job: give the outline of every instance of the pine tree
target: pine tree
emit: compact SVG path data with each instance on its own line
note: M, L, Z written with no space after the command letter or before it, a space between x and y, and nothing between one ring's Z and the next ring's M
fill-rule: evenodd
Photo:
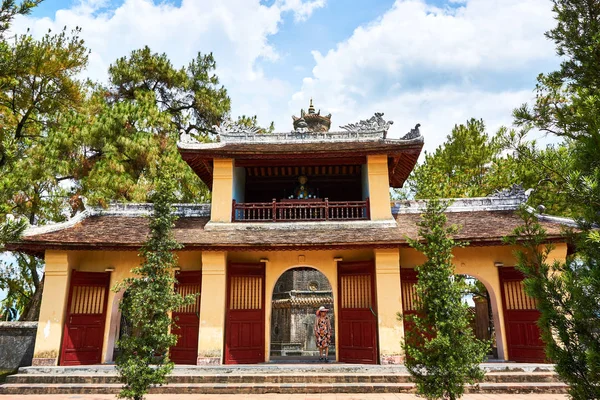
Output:
M572 253L566 263L546 265L546 250L534 247L543 243L543 232L526 215L524 227L518 232L527 240L524 253L520 253L520 265L526 276L526 286L539 303L541 314L540 324L548 355L556 364L556 369L562 379L570 385L570 393L574 399L600 399L600 329L600 235L596 229L600 224L600 2L596 0L553 0L553 10L557 25L546 33L546 37L555 43L557 53L561 58L560 68L550 73L539 75L536 90L536 99L532 105L523 105L514 111L515 123L525 130L532 128L568 141L572 162L570 170L555 176L554 186L566 192L576 211L572 214L579 223L580 232L568 248ZM555 169L551 162L544 165L547 170Z
M423 253L428 259L425 263L416 267L418 279L416 291L417 314L406 317L412 327L405 332L404 348L406 357L405 363L417 386L417 393L429 399L457 399L463 395L465 383L473 384L481 380L484 374L478 365L484 360L490 344L477 339L470 326L471 315L462 299L466 288L465 280L455 279L452 250L467 244L455 242L452 237L458 230L458 226L447 226L447 218L444 213L446 204L438 200L430 200L427 204L427 209L419 223L419 239L409 239L410 246Z
M515 229L514 236L504 239L507 243L520 246L520 250L516 251L518 269L522 271L526 277L524 284L526 293L536 299L536 304L541 314L538 324L546 349L546 356L554 362L556 371L569 386L569 393L574 400L600 399L600 294L597 289L598 283L594 281L594 271L599 269L600 251L593 243L587 243L591 248L580 252L588 255L594 253L594 257L583 257L579 254L569 256L565 262L549 262L548 257L555 246L548 242L546 233L534 215L524 210L520 212L524 221L523 225Z
M123 297L120 307L122 314L131 324L131 334L119 339L118 346L121 352L116 361L118 371L124 386L118 397L138 400L142 399L152 385L161 385L166 383L166 378L173 368L173 364L169 359L169 348L177 343L177 336L171 333L174 323L169 314L184 304L191 304L194 300L194 295L183 297L174 291L175 278L173 268L177 266L177 258L174 251L182 247L173 237L172 231L176 218L172 211L172 204L175 176L166 164L160 164L158 168L158 180L155 192L152 195L154 210L150 220L150 235L141 250L142 264L131 271L137 276L127 279L114 289L119 290L126 290L127 295Z

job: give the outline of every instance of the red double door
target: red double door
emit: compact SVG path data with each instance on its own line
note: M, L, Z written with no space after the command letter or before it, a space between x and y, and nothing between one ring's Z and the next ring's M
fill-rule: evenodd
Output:
M265 361L265 263L231 263L228 265L227 278L226 324L225 337L225 364L253 364Z
M174 288L178 293L184 296L195 295L195 302L191 304L181 307L172 313L172 317L175 323L172 333L178 335L178 340L176 345L170 349L170 358L176 364L182 364L193 365L197 364L197 356L198 350L201 290L202 271L178 271L176 274L177 283Z
M338 323L339 329L337 333L339 340L338 353L340 362L368 364L376 364L378 352L377 345L377 324L375 288L374 264L371 260L363 262L338 262Z
M525 293L523 285L524 275L519 271L512 267L501 267L499 270L506 335L507 338L508 356L511 361L522 362L547 362L544 350L544 344L540 336L540 332L537 322L540 316L540 313L536 306L536 301Z
M67 305L67 310L61 349L60 365L66 366L71 365L88 365L100 363L103 342L110 277L110 272L81 272L73 270L72 272Z

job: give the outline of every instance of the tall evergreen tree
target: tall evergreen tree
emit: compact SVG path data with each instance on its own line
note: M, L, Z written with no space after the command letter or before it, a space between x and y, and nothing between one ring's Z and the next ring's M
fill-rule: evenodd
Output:
M517 258L517 268L523 272L527 278L524 282L526 293L536 299L537 306L542 314L538 322L542 338L546 345L546 356L556 364L556 370L563 380L569 384L569 392L573 399L580 400L600 399L600 332L599 328L600 308L600 297L595 289L591 270L599 268L600 252L597 248L586 250L585 255L591 251L596 257L569 256L565 262L550 261L549 257L555 246L548 243L545 231L531 213L523 211L524 224L516 229L513 237L507 238L506 242L520 247L516 254Z
M424 254L428 260L423 264L416 267L418 282L415 287L416 293L417 314L406 317L412 328L406 331L404 347L406 358L405 364L416 383L418 393L428 399L458 399L464 392L464 385L468 383L473 384L481 380L484 374L479 365L485 358L490 344L478 340L470 327L471 314L462 299L466 289L466 283L460 279L455 279L452 252L454 248L464 246L466 243L457 243L452 237L458 230L458 226L447 226L447 219L444 211L447 205L438 200L430 200L419 224L419 238L409 240L409 245Z
M157 168L157 183L155 191L151 194L154 205L153 213L150 219L150 234L140 253L143 263L131 271L137 276L127 279L115 288L118 290L126 290L127 296L123 297L120 307L122 314L131 324L131 333L119 339L118 346L121 352L116 361L118 371L122 381L125 385L118 397L138 400L143 398L151 385L160 385L166 383L166 376L171 372L173 365L168 356L169 348L177 343L177 336L169 332L175 324L169 314L179 307L194 301L194 296L183 297L174 291L174 269L177 265L177 258L174 251L182 247L173 237L172 230L176 219L171 206L174 196L176 175L170 166L162 161ZM168 151L165 145L164 150Z
M57 34L49 33L37 40L28 34L6 37L6 32L14 15L27 13L40 1L25 1L18 5L13 1L4 0L0 7L0 231L10 231L11 222L2 227L6 218L23 219L33 224L64 220L69 197L68 190L62 183L69 179L67 172L69 161L53 145L55 136L69 136L60 127L64 117L77 109L83 97L82 84L77 78L87 63L88 52L79 36L78 28L70 33L65 30ZM23 320L37 320L43 280L41 271L42 261L30 255L19 254L9 262L0 262L0 287L8 292L3 306L16 308ZM0 252L4 241L11 239L0 236Z
M580 223L581 232L571 249L577 250L564 265L545 266L544 252L530 250L521 260L522 268L526 274L530 293L536 296L542 305L541 329L547 329L545 337L548 355L556 362L559 375L571 385L570 392L575 399L599 399L600 344L600 309L600 235L594 228L600 226L600 2L585 0L553 0L553 9L557 25L545 35L555 43L557 53L561 58L561 68L548 74L540 74L536 88L536 99L532 105L524 105L514 111L515 122L525 130L533 128L566 140L569 145L573 161L570 171L556 176L555 185L565 190L578 211L573 215ZM535 244L541 232L527 220L522 234ZM555 166L546 163L545 168L551 170ZM515 149L520 150L520 143L515 143ZM552 270L558 270L560 274L554 275Z

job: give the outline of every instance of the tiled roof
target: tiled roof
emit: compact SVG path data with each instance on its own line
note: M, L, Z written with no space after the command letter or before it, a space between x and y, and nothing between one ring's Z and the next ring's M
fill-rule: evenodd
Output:
M394 216L395 221L376 221L248 224L244 223L220 224L209 223L206 206L195 206L195 211L185 211L185 206L180 206L178 212L181 216L174 226L174 237L188 249L217 250L229 250L249 248L258 249L282 249L388 247L407 246L407 238L416 238L421 213L417 207L413 212L397 212ZM30 229L20 242L7 244L8 249L41 253L45 249L111 249L138 248L144 242L149 231L148 218L130 210L128 212L92 211L87 215L59 225L58 229L47 227ZM488 203L488 207L450 208L447 213L449 223L462 226L455 239L468 240L473 245L498 244L504 236L511 235L514 229L523 223L514 208L494 210ZM542 216L540 223L546 229L549 239L556 240L563 236L562 229L565 224L573 226L571 220ZM404 204L405 208L411 205Z

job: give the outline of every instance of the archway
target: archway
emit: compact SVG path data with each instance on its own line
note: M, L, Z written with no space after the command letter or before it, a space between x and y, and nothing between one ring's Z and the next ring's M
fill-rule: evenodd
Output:
M474 332L478 338L492 341L492 348L488 358L504 360L505 355L502 335L499 310L498 295L491 284L478 275L472 274L466 274L462 271L456 276L466 280L472 286L471 290L465 292L463 298L465 302L471 306L473 314L473 328ZM403 314L408 315L416 313L416 294L414 286L417 282L417 272L411 268L401 268L401 279L403 307ZM405 318L404 323L404 330L410 329L410 323ZM477 323L477 314L479 314L479 323Z
M316 269L309 267L297 267L288 270L281 275L275 284L272 296L270 351L270 360L277 362L317 362L319 353L315 343L313 328L317 309L321 306L325 306L330 310L328 314L331 321L332 332L331 343L329 350L329 358L335 360L335 332L334 299L331 285L326 276Z
M471 327L477 339L491 342L490 350L488 358L498 359L498 342L502 341L501 337L498 337L497 330L494 322L493 303L492 295L488 290L484 282L471 275L463 274L457 274L456 277L464 280L467 288L463 296L463 300L468 306L472 314Z

